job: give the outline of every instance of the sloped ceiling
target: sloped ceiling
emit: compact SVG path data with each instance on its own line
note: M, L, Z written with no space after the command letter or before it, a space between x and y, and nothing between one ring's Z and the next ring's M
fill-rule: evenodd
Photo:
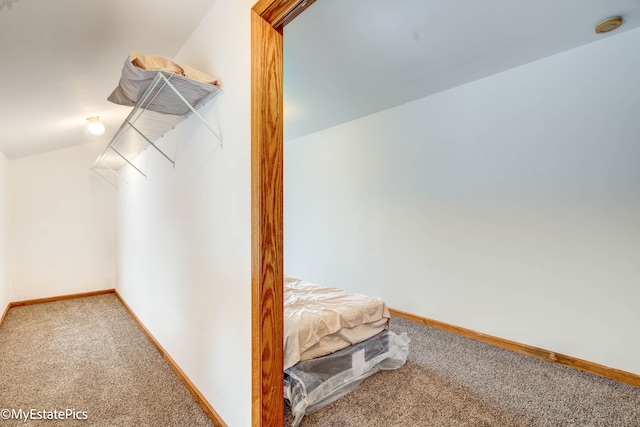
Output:
M108 142L131 109L109 103L106 99L118 83L122 66L129 52L134 50L174 57L216 0L183 0L179 1L129 0L94 1L78 0L0 0L0 150L10 159L99 140ZM86 118L99 114L108 131L101 137L90 135L86 129Z
M527 1L499 0L401 0L393 2L378 0L317 0L311 7L285 28L285 138L293 138L360 117L550 55L640 26L640 0L549 0ZM108 142L131 109L109 103L106 99L118 82L122 65L131 49L174 57L216 0L185 0L178 2L143 0L86 1L80 0L0 0L0 150L11 159L98 140ZM618 31L607 35L595 35L593 28L600 20L620 14L626 21ZM101 137L91 136L86 129L86 118L99 114L108 131Z
M640 0L547 0L525 1L502 0L401 0L392 2L383 0L317 0L314 4L285 28L285 140L292 139L398 105L589 43L603 39L640 26ZM625 22L618 30L604 35L595 34L594 28L599 22L614 16L622 16ZM640 55L640 48L629 55Z

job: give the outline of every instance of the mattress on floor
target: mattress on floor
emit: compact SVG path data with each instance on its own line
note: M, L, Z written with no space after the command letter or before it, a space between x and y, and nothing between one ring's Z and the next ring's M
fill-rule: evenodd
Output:
M363 341L387 329L390 316L387 306L380 298L358 294L315 284L298 279L286 277L284 287L284 369L288 369L299 362L326 355L349 346Z
M292 427L298 426L301 422L303 417L320 409L352 391L366 378L382 370L398 369L405 364L408 356L410 340L406 333L398 335L390 331L386 330L369 339L325 356L300 362L294 366L286 370L284 374L284 396L294 418Z

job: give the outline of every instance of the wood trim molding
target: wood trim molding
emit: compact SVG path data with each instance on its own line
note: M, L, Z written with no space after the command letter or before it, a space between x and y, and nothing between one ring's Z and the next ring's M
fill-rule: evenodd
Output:
M283 426L284 422L283 367L283 268L283 67L283 27L311 5L316 0L257 0L251 11L251 111L252 239L252 426L257 427Z
M283 162L283 88L283 48L282 31L276 29L256 12L252 11L251 23L252 35L252 114L252 140L251 145L252 167L252 425L256 427L282 426L284 422L283 375L283 235L283 190L282 186Z
M112 290L141 330L155 347L178 377L185 386L213 424L215 427L227 427L227 425L220 416L179 366L144 325L122 297L117 290Z
M41 298L14 302L9 303L9 308L52 302L94 296L109 294L116 291L113 289L106 289L102 290L80 293L70 294L58 296Z
M282 345L283 321L282 317L283 283L282 155L283 151L282 94L283 57L282 50L282 28L312 4L316 0L258 0L251 10L252 72L252 287L252 426L257 427L283 426L282 368L283 364ZM513 351L558 363L640 387L640 376L579 359L477 332L395 310L390 310L393 315Z
M1 327L11 307L11 306L10 302L6 307L1 317L0 318L0 327Z
M52 302L92 296L102 295L116 292L114 289L105 289L107 290L102 290L82 293L70 294L59 296L42 298L12 302L8 304L0 318L0 326L2 325L10 309L14 307L24 306L36 304Z
M282 28L315 2L315 0L259 0L251 9L274 28L278 29Z
M605 377L635 386L640 388L640 375L631 373L573 357L528 345L485 334L464 328L394 309L389 309L390 313L394 316L469 338L495 346L519 353L567 366L587 372Z
M107 289L103 290L58 296L13 302L9 303L0 320L0 326L1 326L10 309L15 307L66 300L87 297L109 294L115 294L142 331L156 348L179 378L211 421L217 427L228 427L219 415L177 364L169 355L150 332L142 323L129 306L115 289Z

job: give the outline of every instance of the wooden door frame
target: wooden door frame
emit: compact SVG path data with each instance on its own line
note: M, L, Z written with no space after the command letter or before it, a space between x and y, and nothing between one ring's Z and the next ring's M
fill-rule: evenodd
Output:
M283 27L316 0L260 0L251 8L251 106L252 138L251 142L252 224L252 426L257 427L284 426L283 372L283 125Z
M282 28L317 0L259 0L251 10L251 83L252 97L251 101L252 139L251 145L252 201L252 426L257 427L284 426L283 371L283 154L283 36ZM639 382L639 376L577 359L578 363L560 363L637 386ZM522 351L514 347L513 342L496 343L483 339L484 335L472 331L462 332L471 334L481 341L537 357L540 350ZM460 328L403 313L406 318L460 334ZM556 354L551 352L550 360L557 362ZM394 312L402 318L402 312Z

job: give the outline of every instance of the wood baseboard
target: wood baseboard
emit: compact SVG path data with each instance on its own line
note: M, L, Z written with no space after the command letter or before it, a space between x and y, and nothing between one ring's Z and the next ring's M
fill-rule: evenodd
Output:
M92 296L102 295L116 292L115 289L107 289L105 290L93 291L89 292L70 294L52 297L41 298L14 302L10 302L7 306L4 312L0 318L0 326L3 323L8 313L11 308L36 304L52 302Z
M9 303L5 309L1 317L0 318L0 325L1 327L8 313L10 308L11 308L11 304Z
M434 320L398 310L393 309L389 309L390 313L394 316L469 338L505 349L574 368L635 386L640 388L640 375L620 370L566 355L524 344L493 336Z
M44 303L80 298L109 294L115 292L115 289L106 289L102 290L80 293L63 295L59 296L50 297L27 300L20 301L14 302L9 303L9 308Z
M115 294L143 332L160 353L182 382L211 421L217 427L228 427L226 424L212 406L177 364L144 325L130 307L121 296L117 290L113 290Z
M129 306L115 289L107 289L103 290L58 296L13 302L9 303L6 308L0 319L0 326L1 326L11 308L36 304L52 302L114 293L138 325L142 331L156 348L167 362L185 386L208 417L216 427L228 427L227 425L173 359L169 355L150 332L142 323Z

